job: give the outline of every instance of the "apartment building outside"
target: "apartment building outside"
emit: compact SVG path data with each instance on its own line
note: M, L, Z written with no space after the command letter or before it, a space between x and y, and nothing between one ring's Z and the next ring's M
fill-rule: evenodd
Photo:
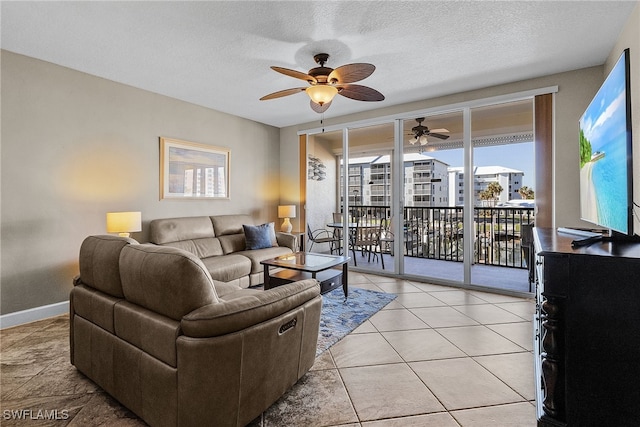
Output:
M435 158L416 153L406 153L404 157L404 193L405 207L462 206L464 202L463 196L464 176L463 167L452 167L446 163ZM389 155L353 158L349 160L348 177L349 205L391 206L391 160ZM477 166L474 172L474 206L481 206L487 203L481 200L480 194L493 182L500 184L504 191L492 203L498 204L521 198L518 191L522 186L524 172L501 166ZM342 195L342 185L340 185L340 194Z
M474 206L483 206L488 202L481 199L481 193L486 190L491 183L496 182L504 189L491 204L498 204L521 198L519 191L522 185L524 174L522 171L501 166L479 166L474 168L474 187L473 192L474 202ZM451 185L449 189L449 199L452 203L451 206L462 206L464 203L463 193L464 179L463 167L449 167L449 181Z

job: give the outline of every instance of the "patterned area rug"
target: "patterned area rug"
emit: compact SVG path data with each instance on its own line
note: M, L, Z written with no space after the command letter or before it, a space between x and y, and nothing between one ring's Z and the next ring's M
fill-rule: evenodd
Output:
M349 296L345 302L343 290L339 287L323 295L323 302L320 321L320 326L316 356L322 353L396 298L395 294L386 293L356 288L349 289Z

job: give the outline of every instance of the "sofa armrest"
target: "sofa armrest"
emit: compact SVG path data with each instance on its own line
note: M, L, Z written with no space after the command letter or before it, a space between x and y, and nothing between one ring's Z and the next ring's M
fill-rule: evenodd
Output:
M239 331L276 317L293 309L320 295L320 286L318 281L314 279L307 279L274 288L265 291L253 290L244 291L245 295L226 301L222 300L199 308L184 316L181 321L182 330L185 336L201 338L218 336Z
M279 232L276 232L276 238L278 245L282 247L286 247L290 248L294 252L296 252L298 247L297 242L297 237L291 234Z

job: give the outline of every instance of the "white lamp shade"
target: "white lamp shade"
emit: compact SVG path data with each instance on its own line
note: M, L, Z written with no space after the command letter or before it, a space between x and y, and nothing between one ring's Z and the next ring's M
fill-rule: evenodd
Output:
M278 218L295 218L296 216L296 206L294 205L281 205L283 206L278 206Z
M127 235L131 232L137 232L141 231L141 212L113 212L106 214L107 228L107 233L118 233Z
M308 87L306 91L309 96L313 101L321 106L326 103L331 102L334 97L338 92L338 89L334 86L322 84L323 85L316 85Z

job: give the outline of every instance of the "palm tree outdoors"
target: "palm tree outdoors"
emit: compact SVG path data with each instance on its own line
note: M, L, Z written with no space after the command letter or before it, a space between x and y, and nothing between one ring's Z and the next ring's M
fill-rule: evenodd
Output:
M480 193L480 199L493 202L490 204L495 205L496 200L503 191L503 187L497 182L490 182L487 188Z
M527 200L532 200L535 198L535 194L533 189L532 189L527 186L522 186L518 191L522 199Z

